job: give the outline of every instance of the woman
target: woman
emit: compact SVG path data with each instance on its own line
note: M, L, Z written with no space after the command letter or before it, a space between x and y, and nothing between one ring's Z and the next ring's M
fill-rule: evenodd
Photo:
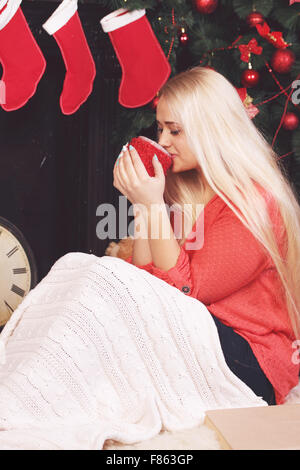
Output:
M136 238L131 263L116 258L70 253L57 261L48 274L28 295L12 316L1 335L3 365L0 369L0 449L101 449L107 438L130 443L150 438L163 430L177 430L195 426L202 422L206 409L265 405L276 401L281 404L290 389L298 383L299 365L292 363L292 343L296 337L299 306L299 269L293 262L299 258L299 209L294 194L278 169L274 154L250 121L234 88L218 73L205 68L195 68L171 79L161 90L157 111L159 142L174 156L172 169L165 180L161 165L154 159L156 177L149 177L137 153L131 149L125 150L115 164L113 184L134 204ZM194 204L193 228L199 229L198 219L204 221L204 239L195 245L186 226L179 242L172 228L165 203L171 205ZM197 218L197 204L206 206ZM151 237L153 228L158 229L158 236ZM171 236L164 237L167 228Z
M156 163L157 179L146 178L135 150L123 152L115 168L116 187L133 203L142 205L145 222L144 231L148 226L149 236L135 240L133 257L128 260L204 303L212 314L219 332L224 355L230 368L260 396L270 404L282 403L290 389L298 383L299 366L290 359L296 345L295 338L299 338L300 272L297 253L300 249L300 210L296 199L278 164L276 155L249 119L238 95L231 84L218 73L208 68L197 67L173 77L161 90L157 107L157 128L159 143L173 156L173 166L165 181L160 165ZM187 249L184 238L178 243L175 237L151 239L151 205L162 207L161 235L170 223L164 203L182 205L188 203L208 205L204 217L204 244L201 250Z

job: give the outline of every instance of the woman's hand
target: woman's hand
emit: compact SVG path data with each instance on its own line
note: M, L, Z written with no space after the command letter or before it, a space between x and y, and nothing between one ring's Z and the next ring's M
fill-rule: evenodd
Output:
M153 162L155 173L154 177L150 177L137 151L131 145L128 149L125 145L115 164L113 173L114 177L113 186L119 190L133 204L140 204L149 207L153 204L164 204L163 196L165 187L165 177L163 168L158 159L154 157Z

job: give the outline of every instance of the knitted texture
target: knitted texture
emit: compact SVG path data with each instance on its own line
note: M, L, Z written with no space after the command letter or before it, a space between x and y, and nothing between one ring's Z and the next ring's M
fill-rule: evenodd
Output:
M172 159L168 152L162 147L160 145L148 138L143 136L136 137L138 138L133 138L129 143L135 148L139 155L149 175L150 176L155 177L155 171L152 163L152 159L156 153L157 157L161 164L165 175L172 164Z
M248 341L262 369L274 387L277 404L281 404L291 389L298 384L299 364L292 359L295 348L293 344L295 339L292 330L279 278L273 262L260 243L219 196L215 195L207 204L198 218L203 218L204 232L199 238L204 241L200 249L187 249L187 242L182 246L176 265L168 271L161 270L152 263L139 267L145 270L203 303L212 314ZM265 200L269 216L280 251L284 253L285 235L282 221L275 202L261 187L261 193ZM132 264L132 256L126 260Z
M0 368L0 449L102 449L105 441L111 439L128 444L152 438L162 430L175 431L193 427L203 423L205 409L267 405L230 371L225 362L215 325L208 310L201 302L186 296L178 290L146 272L119 259L105 256L100 258L82 253L69 253L58 260L46 276L27 296L11 317L1 334L3 364Z

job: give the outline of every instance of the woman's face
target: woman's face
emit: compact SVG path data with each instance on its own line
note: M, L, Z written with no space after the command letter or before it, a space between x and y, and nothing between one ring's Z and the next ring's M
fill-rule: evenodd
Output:
M195 156L190 149L187 144L185 133L180 123L176 122L170 111L165 99L161 98L157 105L156 111L157 129L158 143L168 151L173 158L172 172L177 173L193 169L200 170L199 164Z

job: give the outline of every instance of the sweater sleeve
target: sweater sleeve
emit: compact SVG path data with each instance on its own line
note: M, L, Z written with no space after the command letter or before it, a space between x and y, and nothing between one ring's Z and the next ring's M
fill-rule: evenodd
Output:
M270 260L265 249L261 244L243 224L227 205L204 234L204 242L202 248L194 252L188 251L182 246L175 266L167 271L163 271L152 264L152 274L181 290L185 294L196 298L206 305L219 301L251 283L269 264Z
M141 269L143 269L152 274L153 268L153 264L151 263L149 263L145 265L138 265L137 267ZM131 264L133 264L132 261L132 256L131 256L124 260L127 262Z

